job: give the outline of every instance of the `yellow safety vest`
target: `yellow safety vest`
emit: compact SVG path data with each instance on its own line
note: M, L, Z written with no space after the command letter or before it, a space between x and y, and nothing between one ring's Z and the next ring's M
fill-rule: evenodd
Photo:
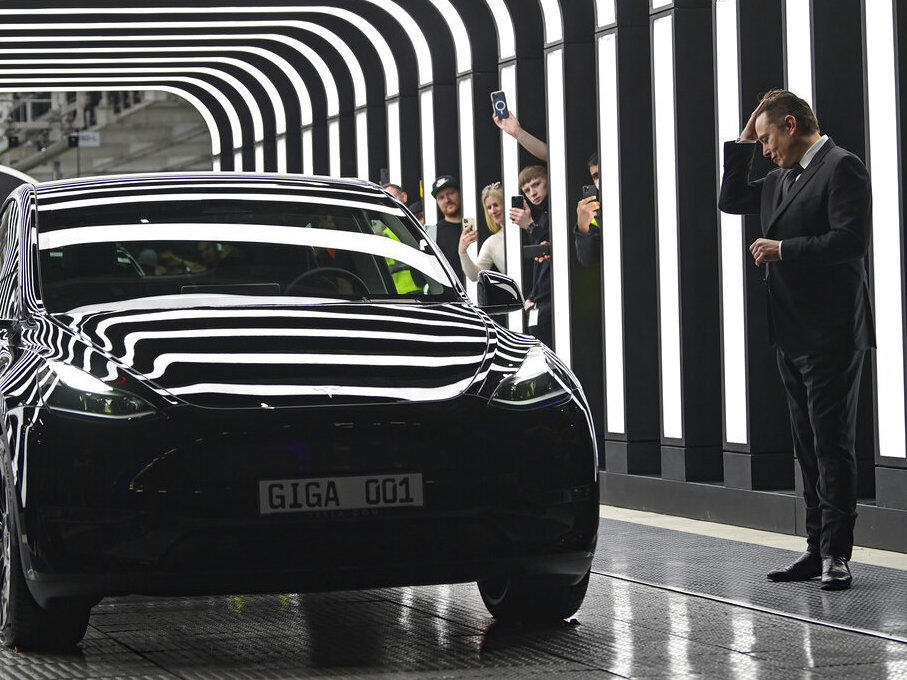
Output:
M412 292L420 291L421 289L415 282L412 276L411 270L402 264L398 264L393 258L385 258L388 265L391 271L391 275L398 294L404 294ZM398 236L385 225L382 234L397 241L401 242Z

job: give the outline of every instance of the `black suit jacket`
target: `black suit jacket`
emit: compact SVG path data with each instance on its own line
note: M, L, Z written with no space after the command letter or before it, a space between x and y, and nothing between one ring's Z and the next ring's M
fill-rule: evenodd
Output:
M791 355L813 354L831 350L864 349L875 346L875 335L865 261L871 234L871 193L869 176L864 165L857 156L837 146L829 137L780 203L781 180L789 171L775 168L762 179L751 181L749 177L754 157L761 149L759 144L725 143L724 170L719 202L721 211L734 214L760 214L764 237L782 241L781 262L767 263L766 282L768 287L770 332L772 342Z

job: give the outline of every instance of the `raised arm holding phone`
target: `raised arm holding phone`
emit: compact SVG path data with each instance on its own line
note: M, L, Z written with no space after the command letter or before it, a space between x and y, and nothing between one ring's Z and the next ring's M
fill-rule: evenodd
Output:
M491 92L493 112L492 117L496 126L503 131L516 139L521 146L538 159L547 162L548 158L548 148L547 144L523 129L518 119L507 107L504 91Z

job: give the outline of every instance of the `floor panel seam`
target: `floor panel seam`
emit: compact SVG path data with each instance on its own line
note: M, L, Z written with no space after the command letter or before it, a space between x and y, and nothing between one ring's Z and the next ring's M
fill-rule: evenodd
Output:
M656 583L632 578L611 572L597 571L593 568L592 573L610 578L668 591L730 605L815 625L823 626L837 630L873 637L903 644L907 644L907 638L882 632L839 624L766 607L747 602L699 592L687 590L679 587Z
M135 655L156 667L166 674L171 675L182 680L187 680L187 677L181 673L172 670L162 665L154 659L150 658L144 653L134 648L126 642L118 639L110 634L95 627L89 624L89 627L108 638L121 645Z

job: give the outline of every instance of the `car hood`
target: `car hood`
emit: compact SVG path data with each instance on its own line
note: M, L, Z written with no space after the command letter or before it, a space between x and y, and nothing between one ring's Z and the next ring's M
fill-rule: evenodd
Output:
M489 350L489 328L482 313L465 304L329 304L238 306L203 306L184 308L129 307L123 303L114 309L69 312L53 317L75 335L160 393L197 406L216 408L266 408L326 404L348 404L395 401L435 401L456 397L484 378Z

